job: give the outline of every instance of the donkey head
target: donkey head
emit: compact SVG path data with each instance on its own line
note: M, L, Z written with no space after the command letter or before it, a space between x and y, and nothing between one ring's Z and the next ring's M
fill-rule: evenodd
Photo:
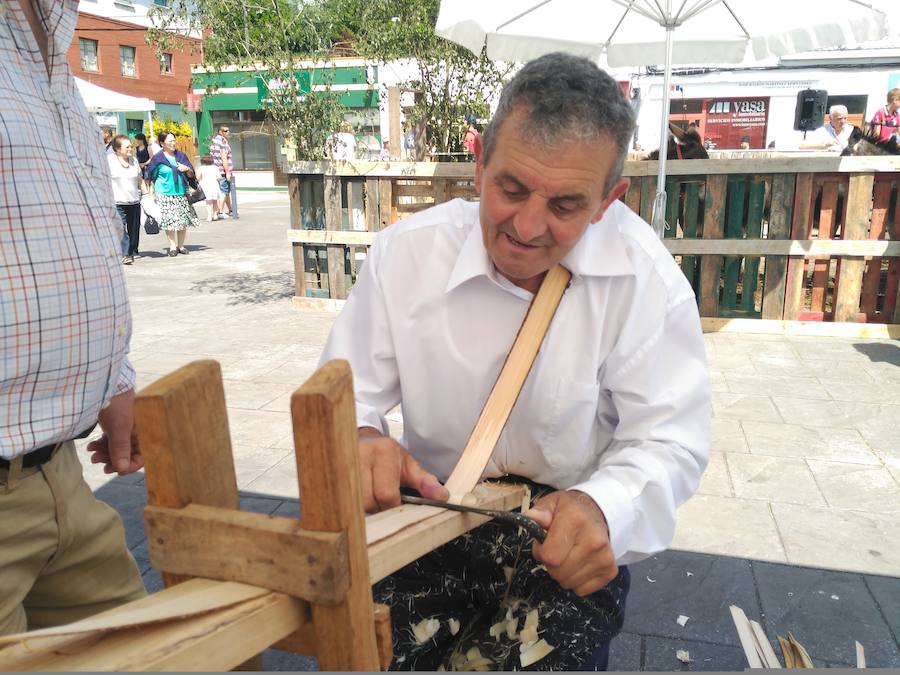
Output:
M850 135L847 147L842 151L842 156L881 156L900 155L900 146L895 135L885 141L881 140L879 132L873 125L864 124L860 127L854 127Z
M708 159L709 155L703 145L703 140L695 125L689 125L685 131L670 121L669 128L671 133L668 138L667 151L667 159ZM650 153L648 159L659 159L659 150Z

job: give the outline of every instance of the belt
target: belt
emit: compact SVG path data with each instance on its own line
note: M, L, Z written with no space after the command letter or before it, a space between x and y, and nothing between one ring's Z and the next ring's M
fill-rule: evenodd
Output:
M64 443L54 443L39 448L24 455L22 463L23 468L32 468L41 466L50 460L53 456L56 449ZM84 438L88 436L92 432L96 425L92 425L89 429L76 436L72 440ZM6 459L0 458L0 468L8 469L10 465L10 461Z

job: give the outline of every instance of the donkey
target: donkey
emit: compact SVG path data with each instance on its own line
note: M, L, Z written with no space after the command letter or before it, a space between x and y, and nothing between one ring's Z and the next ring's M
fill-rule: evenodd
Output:
M842 151L842 156L885 156L900 155L900 143L895 135L884 141L880 139L880 135L874 125L864 124L859 127L855 127L851 133L847 147Z
M694 125L689 125L685 130L670 121L669 128L671 133L668 138L667 151L666 155L668 160L685 159L710 159L704 146L702 137ZM654 150L649 154L648 159L653 160L659 160L659 150Z

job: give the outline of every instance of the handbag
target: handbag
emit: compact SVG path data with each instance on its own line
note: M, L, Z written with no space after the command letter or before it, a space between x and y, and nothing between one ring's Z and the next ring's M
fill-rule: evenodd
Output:
M192 174L188 176L188 185L192 190L187 197L188 202L191 204L206 200L206 195L202 188L199 184L195 176Z
M146 218L144 223L144 227L146 234L151 235L158 234L160 230L158 222L154 217L145 214Z

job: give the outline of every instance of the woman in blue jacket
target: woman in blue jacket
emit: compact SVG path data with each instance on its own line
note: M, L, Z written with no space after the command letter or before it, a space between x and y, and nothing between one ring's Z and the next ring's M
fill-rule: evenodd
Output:
M147 167L147 176L152 183L161 214L159 225L160 229L164 230L169 241L168 256L190 253L184 245L187 227L199 227L199 220L192 206L188 201L189 181L194 175L194 169L188 157L176 148L175 135L162 132L157 136L162 149L152 157Z

